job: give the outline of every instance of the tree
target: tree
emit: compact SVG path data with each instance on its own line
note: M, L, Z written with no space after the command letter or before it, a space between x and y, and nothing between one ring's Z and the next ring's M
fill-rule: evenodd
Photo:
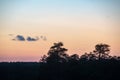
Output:
M40 59L39 63L40 62L42 62L46 63L47 56L45 55L43 55Z
M80 56L80 60L88 60L88 54L86 53Z
M67 62L69 60L66 58L70 57L65 53L67 50L66 48L62 48L63 44L62 42L57 42L59 43L54 43L54 44L50 49L48 52L48 57L46 59L49 64L49 62L52 63L56 63L61 62L59 63Z
M82 55L81 55L80 59L83 60L96 60L96 55L91 52L90 53L86 53Z
M79 55L78 54L74 54L70 56L69 60L72 61L78 61L79 59Z
M109 47L111 47L107 44L98 44L95 46L95 50L93 51L98 57L98 59L104 59L109 57L109 53L110 51Z

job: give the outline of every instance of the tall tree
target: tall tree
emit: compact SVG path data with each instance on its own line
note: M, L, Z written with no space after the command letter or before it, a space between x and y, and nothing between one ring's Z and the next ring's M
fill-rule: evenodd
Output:
M111 47L107 44L104 44L100 43L102 44L97 44L95 47L94 53L98 56L98 59L104 59L108 57L109 57L110 50L109 47Z
M59 43L54 43L54 44L50 49L48 52L47 62L52 62L53 63L60 62L60 63L68 61L67 60L68 56L65 52L68 50L66 48L62 48L63 44L62 42L57 42Z

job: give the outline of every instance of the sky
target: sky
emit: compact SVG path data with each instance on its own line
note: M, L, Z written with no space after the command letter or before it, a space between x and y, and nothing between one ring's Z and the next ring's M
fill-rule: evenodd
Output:
M71 55L76 53L80 55L84 54L86 52L90 52L94 50L94 46L99 43L105 43L110 45L111 52L110 55L113 55L120 56L120 25L120 0L0 0L0 53L0 62L6 62L6 61L10 62L25 61L23 62L34 61L39 61L40 57L48 52L49 48L54 44L52 43L60 42L60 41L64 43L64 47L68 49L68 54Z

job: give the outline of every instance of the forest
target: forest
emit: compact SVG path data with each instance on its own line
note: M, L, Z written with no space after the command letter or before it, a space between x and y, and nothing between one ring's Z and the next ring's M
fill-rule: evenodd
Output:
M59 43L54 43L53 46L51 46L47 54L48 55L44 55L40 58L39 62L1 62L0 65L0 80L120 80L120 56L111 56L110 53L110 45L101 43L96 45L95 44L95 48L92 52L86 53L80 56L78 54L68 55L67 52L68 49L64 48L63 46L64 46L62 42L57 42Z

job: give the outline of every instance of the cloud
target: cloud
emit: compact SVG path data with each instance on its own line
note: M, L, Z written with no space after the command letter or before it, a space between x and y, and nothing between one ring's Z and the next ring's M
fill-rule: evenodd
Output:
M25 41L25 39L22 35L18 35L13 39L11 40L20 41Z
M34 38L30 37L29 35L26 40L29 41L36 41L40 39L38 37Z
M13 34L7 34L12 37L13 37L12 40L15 41L37 41L41 39L41 40L46 41L47 40L46 36L42 36L42 34L40 37L36 36L37 37L30 37L32 36L25 37L22 35L16 35L16 36Z
M15 34L8 34L9 36L13 36Z
M45 41L47 40L46 36L40 36L41 39Z
M44 37L43 40L46 41L47 39L48 38Z

